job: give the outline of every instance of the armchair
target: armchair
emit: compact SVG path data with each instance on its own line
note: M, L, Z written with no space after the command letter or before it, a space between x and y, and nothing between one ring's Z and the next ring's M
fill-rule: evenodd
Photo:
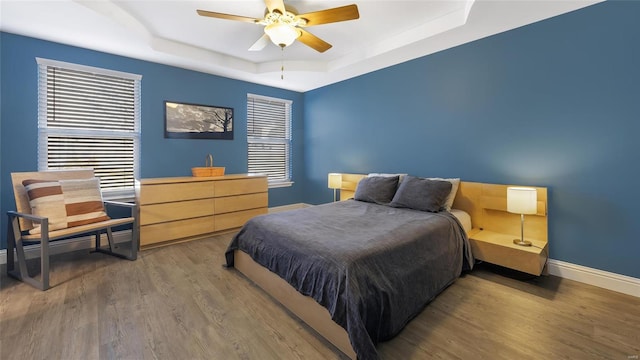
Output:
M16 211L8 211L7 258L7 274L42 290L46 290L50 287L49 278L50 242L79 235L87 235L95 236L95 251L130 260L136 260L139 243L138 214L137 204L107 201L102 201L98 182L92 169L58 170L35 172L20 172L11 174L16 205ZM24 245L26 241L40 243L40 279L30 275L27 266ZM112 227L127 225L132 226L132 237L129 252L117 251L113 240ZM106 212L105 205L129 208L130 217L110 219ZM101 245L101 235L106 232L108 243L108 249ZM14 259L14 249L18 264L17 270Z

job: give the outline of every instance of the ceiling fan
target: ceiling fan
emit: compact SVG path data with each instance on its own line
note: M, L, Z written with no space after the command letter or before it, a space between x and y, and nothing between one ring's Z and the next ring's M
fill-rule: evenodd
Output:
M269 40L283 49L297 40L321 53L333 46L302 28L330 23L359 19L358 8L355 4L323 10L302 14L298 14L296 9L289 5L285 5L283 0L265 0L266 8L264 18L260 19L201 10L197 10L198 15L209 17L247 22L266 26L264 30L265 34L248 49L252 51L260 51L268 44Z

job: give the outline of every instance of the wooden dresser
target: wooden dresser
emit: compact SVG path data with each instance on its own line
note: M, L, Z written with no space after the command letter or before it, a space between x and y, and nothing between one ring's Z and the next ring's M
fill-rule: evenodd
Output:
M216 177L178 177L141 179L136 189L136 197L140 213L139 219L140 227L140 248L144 249L197 239L228 230L241 227L246 221L255 216L268 213L268 188L267 177L262 175L233 174Z

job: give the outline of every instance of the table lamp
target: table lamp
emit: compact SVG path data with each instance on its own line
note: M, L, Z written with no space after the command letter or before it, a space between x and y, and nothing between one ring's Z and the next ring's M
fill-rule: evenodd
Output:
M337 201L336 196L336 190L341 188L342 182L342 177L340 173L329 173L328 176L328 188L333 189L334 193L334 202Z
M524 241L524 214L537 214L537 192L535 188L519 187L507 187L507 211L511 213L520 214L521 218L521 235L520 239L513 239L514 244L522 246L532 246L531 241Z

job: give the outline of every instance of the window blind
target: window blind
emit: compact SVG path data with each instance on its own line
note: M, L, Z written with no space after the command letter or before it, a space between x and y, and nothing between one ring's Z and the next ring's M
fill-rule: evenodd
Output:
M256 95L248 94L247 101L247 129L248 151L248 170L252 173L262 173L267 175L271 186L286 185L291 183L291 167L290 162L291 156L291 109L292 101Z
M101 180L101 186L106 195L132 195L138 171L138 159L140 136L140 88L141 76L137 75L37 58L38 62L39 92L39 114L38 127L39 131L38 166L40 170L86 167L94 169L95 173Z

